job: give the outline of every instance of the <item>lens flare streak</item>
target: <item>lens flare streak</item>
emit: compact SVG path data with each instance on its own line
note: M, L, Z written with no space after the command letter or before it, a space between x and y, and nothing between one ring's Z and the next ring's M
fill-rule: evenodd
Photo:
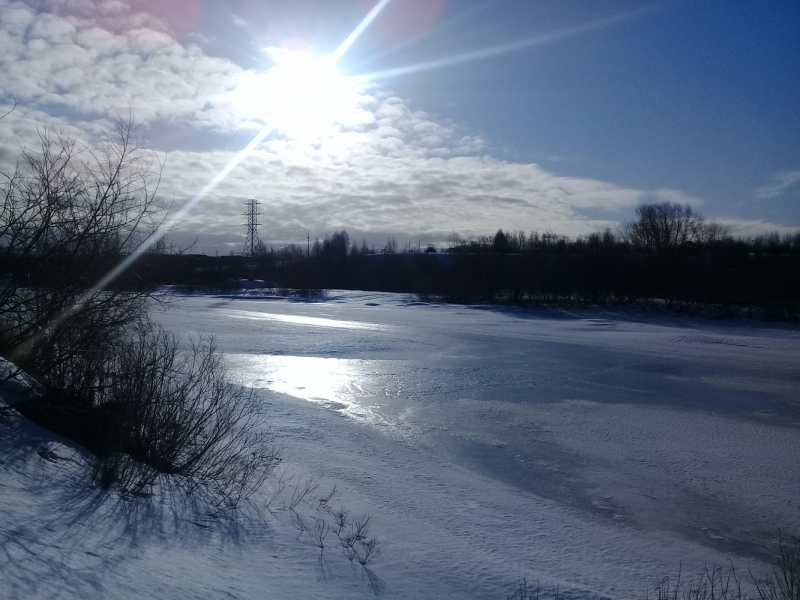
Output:
M645 7L567 28L561 30L458 55L372 73L353 77L356 81L372 81L436 69L477 60L485 59L531 47L538 46L559 41L576 35L606 28L614 25L652 12L655 7Z
M352 45L371 23L384 9L392 0L381 0L370 12L355 29L337 49L332 55L333 63L337 62Z

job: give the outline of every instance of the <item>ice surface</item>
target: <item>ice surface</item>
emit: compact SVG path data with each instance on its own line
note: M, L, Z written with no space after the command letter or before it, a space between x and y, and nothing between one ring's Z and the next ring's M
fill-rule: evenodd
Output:
M218 597L368 597L377 589L387 597L504 598L518 577L556 586L568 597L641 597L665 572L690 572L732 559L742 568L759 568L773 556L778 529L798 534L800 475L800 331L794 327L604 310L546 310L408 303L400 295L335 292L322 302L188 296L157 318L181 334L213 333L234 377L257 390L279 439L288 475L321 477L324 486L338 486L334 505L372 514L372 532L383 548L368 574L328 546L322 553L281 509L235 527L207 519L156 492L149 502L128 502L123 518L106 495L80 487L79 457L37 429L14 421L0 461L0 494L4 500L0 525L0 597ZM276 488L272 480L260 501Z

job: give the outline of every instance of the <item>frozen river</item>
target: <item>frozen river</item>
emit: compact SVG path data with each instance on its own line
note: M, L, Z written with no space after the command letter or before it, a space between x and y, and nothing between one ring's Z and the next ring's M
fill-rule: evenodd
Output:
M288 467L337 485L342 503L370 514L383 551L374 567L389 596L425 597L431 589L454 590L450 597L504 597L504 586L520 577L558 586L570 596L638 596L662 574L681 564L690 570L732 558L741 566L771 557L778 530L797 533L800 520L800 333L797 328L606 310L545 310L410 303L399 295L333 291L323 302L210 297L183 297L158 319L183 334L214 333L233 376L256 389L266 403Z

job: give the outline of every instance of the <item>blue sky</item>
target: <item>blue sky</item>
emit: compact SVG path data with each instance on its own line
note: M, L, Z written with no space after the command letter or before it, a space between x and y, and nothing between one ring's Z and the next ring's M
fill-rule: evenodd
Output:
M346 88L320 89L325 78L294 57L332 55L376 4L367 0L213 1L0 0L0 105L17 98L20 106L0 124L0 161L7 168L22 145L32 144L36 124L61 127L90 145L116 114L134 111L154 150L166 159L160 190L178 206L190 199L267 124L279 124L233 171L185 215L173 236L186 239L199 235L197 251L227 251L243 242L242 202L251 196L263 201L260 236L275 246L343 229L378 244L388 236L441 243L452 230L466 236L488 234L500 227L580 235L631 220L637 203L664 200L687 202L737 235L800 229L800 5L795 1L764 2L692 0L653 2L578 0L391 0L338 60L338 72L360 78ZM318 111L322 98L332 105L311 119L297 117L296 110Z

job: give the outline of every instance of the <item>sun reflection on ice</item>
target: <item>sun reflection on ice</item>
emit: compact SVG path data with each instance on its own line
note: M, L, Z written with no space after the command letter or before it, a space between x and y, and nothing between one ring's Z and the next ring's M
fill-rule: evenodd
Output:
M388 331L393 329L393 327L379 324L318 317L313 317L302 315L289 315L254 311L232 310L228 312L227 316L231 318L237 318L257 320L277 321L285 323L318 327L347 329L368 330L381 330ZM340 360L344 361L346 359L315 359L318 360ZM313 357L293 357L311 360Z
M366 395L365 389L367 375L366 368L371 361L348 359L268 355L234 354L225 357L234 378L247 386L268 390L324 405L354 420L374 425L389 426L389 422L377 412L376 407L364 405L362 401Z

